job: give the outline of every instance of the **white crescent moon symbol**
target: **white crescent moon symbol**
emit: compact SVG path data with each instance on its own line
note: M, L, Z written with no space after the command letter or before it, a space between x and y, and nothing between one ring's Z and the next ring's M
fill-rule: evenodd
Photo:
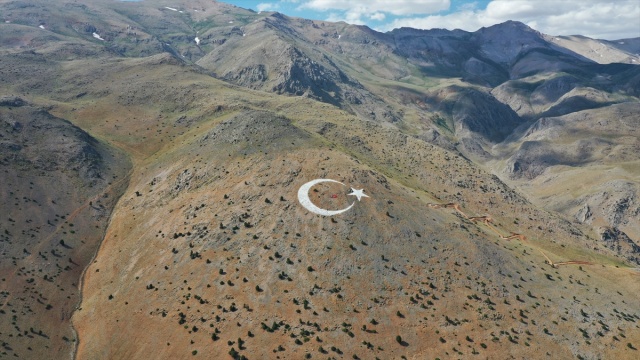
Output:
M317 207L316 205L312 203L309 197L309 192L312 187L317 184L324 182L332 182L340 184L346 187L346 185L338 181L330 179L316 179L302 185L298 191L298 199L301 205L305 208L311 212L319 215L328 216L336 215L347 211L355 205L355 201L348 207L344 209L331 211Z

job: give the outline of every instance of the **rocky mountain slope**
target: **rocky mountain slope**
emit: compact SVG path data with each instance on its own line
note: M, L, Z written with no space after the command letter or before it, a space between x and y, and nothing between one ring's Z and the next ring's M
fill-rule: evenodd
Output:
M70 326L70 319L81 298L79 293L80 277L94 255L103 237L111 211L127 184L128 163L122 153L97 140L79 128L18 97L1 97L0 102L0 145L1 163L0 182L2 186L1 200L0 239L0 276L2 280L0 333L2 337L3 355L18 353L27 358L65 357L70 351L73 339L77 337Z
M362 26L292 18L276 13L257 13L222 3L200 0L121 2L102 0L87 2L0 0L0 179L3 184L1 234L0 358L146 359L151 358L464 358L636 358L640 345L639 280L638 126L640 66L633 64L634 38L620 42L581 41L617 49L597 62L578 42L558 41L514 21L469 33L464 31L399 29L382 34ZM325 217L308 212L296 199L299 187L317 177L343 182L318 184L309 192L312 202L327 209L354 208L338 216ZM362 189L371 197L355 201L348 188Z
M564 48L569 49L593 61L601 64L618 63L640 64L640 41L638 38L626 39L621 39L616 41L598 40L582 36L550 36L546 36L547 41L555 43Z

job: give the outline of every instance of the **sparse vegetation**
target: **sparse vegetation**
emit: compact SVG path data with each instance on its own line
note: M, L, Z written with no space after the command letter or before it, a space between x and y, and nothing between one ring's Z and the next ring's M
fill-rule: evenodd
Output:
M559 203L571 191L573 220L584 195L580 187L557 192L559 184L587 181L582 187L600 191L596 180L631 171L635 157L615 132L607 133L607 150L582 134L598 139L614 107L622 124L638 111L627 65L598 65L600 76L564 55L560 68L576 68L581 75L553 72L553 53L544 53L548 72L518 73L508 62L496 61L485 43L459 50L482 36L437 37L451 56L426 47L431 33L395 31L391 42L364 28L250 12L216 3L201 11L135 4L65 6L65 19L47 3L38 0L26 7L10 8L0 41L0 84L6 94L20 93L22 103L0 98L1 175L4 195L0 210L0 261L6 269L0 275L0 357L56 358L69 353L83 339L77 358L92 358L106 344L118 342L112 357L127 357L133 346L167 326L177 336L160 349L146 348L144 356L156 358L159 352L215 358L410 358L427 353L445 358L494 357L506 348L515 357L571 352L618 359L635 353L638 300L631 295L623 261L629 254L605 246L625 243L619 229L606 230L607 243L593 237L586 217L605 218L596 205L578 210L585 223L572 222L531 204ZM326 218L306 212L295 199L296 189L308 178L326 176L346 184L319 183L309 194L314 204L332 210L355 203L349 212ZM576 163L540 164L537 138L556 152L557 140L541 132L553 132L568 148L578 144L588 152ZM582 108L580 123L570 114L552 113L586 97L599 109ZM619 170L590 177L591 163L602 153L608 156L606 165ZM534 46L516 57L519 68L527 69L529 59L541 56ZM634 200L617 198L632 188L606 192L626 210ZM587 259L593 262L563 266L551 259ZM354 199L347 190L364 188L371 198ZM412 41L412 58L403 60L402 42ZM504 152L499 162L506 172L493 168L497 149ZM521 103L525 116L513 115L521 98L534 100ZM511 131L522 123L528 140ZM610 216L633 222L625 210ZM545 184L546 201L537 197L541 182ZM551 84L558 93L556 104L547 92ZM234 51L241 48L252 56L250 62ZM575 126L568 138L559 124ZM523 184L524 197L508 186ZM521 37L521 48L532 45L528 37ZM78 338L67 325L72 315ZM638 134L626 128L625 142ZM554 177L536 179L538 170Z

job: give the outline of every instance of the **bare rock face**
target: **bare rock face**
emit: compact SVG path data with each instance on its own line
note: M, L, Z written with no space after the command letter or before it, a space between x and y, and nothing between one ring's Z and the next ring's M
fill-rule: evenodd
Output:
M474 35L472 40L480 44L480 50L483 55L492 60L498 63L505 64L513 64L523 52L529 51L535 48L546 48L547 44L542 38L540 33L519 22L513 21L509 21L502 24L496 25L478 30Z
M448 74L459 73L460 67L473 56L473 51L475 47L469 45L468 40L472 34L460 30L454 31L440 30L436 29L432 30L421 30L409 28L395 29L389 33L397 47L397 52L419 66L423 66L423 71L432 72L443 72Z
M575 217L579 221L583 223L590 223L593 219L593 214L591 209L589 205L584 205L584 206L580 208Z
M536 141L527 141L522 144L517 152L508 160L506 170L511 178L518 178L533 179L541 174L549 167L560 163L559 154L551 150L544 142Z
M259 64L254 66L250 66L242 69L236 73L229 73L225 75L226 79L235 83L242 86L248 87L252 87L256 84L260 84L267 80L267 75L268 77L266 66L262 64Z
M280 94L287 94L297 96L307 95L327 103L338 104L343 101L340 87L337 82L348 82L346 75L336 68L329 68L310 58L296 47L284 43L274 38L269 51L270 55L266 59L256 58L260 55L247 57L236 63L234 67L227 69L221 74L223 78L236 84L254 89L266 90ZM216 67L210 67L215 71L221 71Z
M520 116L524 118L531 118L535 116L535 112L530 100L530 96L531 88L534 86L527 82L514 80L505 82L493 88L491 94L500 102L507 105Z
M570 50L582 56L591 60L602 64L613 63L621 63L636 64L640 62L640 42L638 38L626 39L611 41L591 39L587 37L578 35L574 36L553 36L545 35L545 39L554 44Z
M633 262L640 265L640 245L639 245L628 237L625 233L614 227L605 227L600 229L600 234L601 240L605 243L607 247L623 256L629 261Z
M487 86L495 86L497 82L492 79L505 79L506 75L503 69L488 61L480 60L474 57L472 57L464 63L463 70L468 74L465 78L466 81L481 84Z
M543 109L554 103L564 95L576 87L579 83L578 79L572 76L567 75L556 77L544 82L533 90L530 96L530 100L533 106L537 109Z
M487 160L491 158L491 154L484 149L483 142L479 140L472 137L461 138L460 145L460 150L461 150L468 154L472 154L476 158L482 159L483 160ZM433 142L434 144L438 144L437 142Z
M606 184L607 188L611 189L610 196L607 196L607 201L610 205L606 213L606 217L613 226L623 226L628 225L630 219L637 219L640 214L640 203L638 195L638 189L637 184L621 181L617 181L613 183Z
M576 212L576 218L580 221L586 223L597 223L598 218L604 220L609 227L614 228L618 228L623 231L632 238L638 238L640 235L640 223L638 220L640 216L640 199L638 195L640 191L639 185L630 181L620 180L611 180L600 185L595 189L594 193L580 198L577 200L585 205Z
M286 57L289 64L275 79L275 84L272 89L275 93L285 93L300 96L307 92L311 95L317 97L325 102L341 102L340 89L336 81L349 81L346 77L340 70L334 69L329 70L306 56L299 50L295 48L289 48L286 52ZM331 96L332 92L338 94Z
M327 40L328 36L316 22L292 19L276 13L257 20L243 28L239 33L226 33L220 30L215 37L225 40L215 45L211 51L196 61L198 65L217 74L223 79L244 87L291 96L304 96L337 106L374 120L394 122L399 119L399 114L385 103L379 96L365 89L361 83L345 73L327 54L315 51L317 33L324 34L321 45L332 47L337 39ZM367 46L375 47L363 29L351 29L350 37L352 41L366 41Z
M78 171L79 178L89 184L94 183L101 178L102 157L96 149L97 141L85 132L65 121L54 117L43 110L31 107L21 107L11 111L4 111L1 124L2 140L0 144L3 156L0 160L3 165L28 169L44 171L59 171L68 169L74 171ZM18 97L7 101L13 106L21 106L26 103Z
M432 144L436 145L440 147L451 151L455 151L456 147L450 140L435 129L431 129L417 137L418 138ZM481 147L469 151L474 153L484 151Z
M517 114L509 107L499 102L489 95L475 90L466 90L461 93L461 95L453 105L453 118L456 128L456 132L461 135L474 136L479 136L491 142L499 142L503 140L517 127L521 124L521 120Z
M27 102L21 98L16 96L2 96L4 97L0 97L0 107L18 107L23 106L27 104Z

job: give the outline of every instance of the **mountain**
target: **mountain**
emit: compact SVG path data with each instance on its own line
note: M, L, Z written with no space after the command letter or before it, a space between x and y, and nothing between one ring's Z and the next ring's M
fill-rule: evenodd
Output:
M546 36L547 41L558 44L560 46L571 50L595 62L602 64L613 63L617 63L640 64L640 41L638 38L626 39L621 39L616 41L598 40L582 36Z
M578 37L551 37L512 20L474 32L401 28L383 34L362 26L294 18L271 12L258 13L219 2L200 0L121 1L97 0L89 2L0 0L0 181L2 188L0 231L0 357L101 359L254 358L600 358L635 359L640 345L640 286L639 159L640 66L636 64L638 39L607 41ZM350 210L330 217L313 214L299 200L298 190L313 179L334 179L313 186L307 195L316 207ZM362 188L368 197L349 196Z

